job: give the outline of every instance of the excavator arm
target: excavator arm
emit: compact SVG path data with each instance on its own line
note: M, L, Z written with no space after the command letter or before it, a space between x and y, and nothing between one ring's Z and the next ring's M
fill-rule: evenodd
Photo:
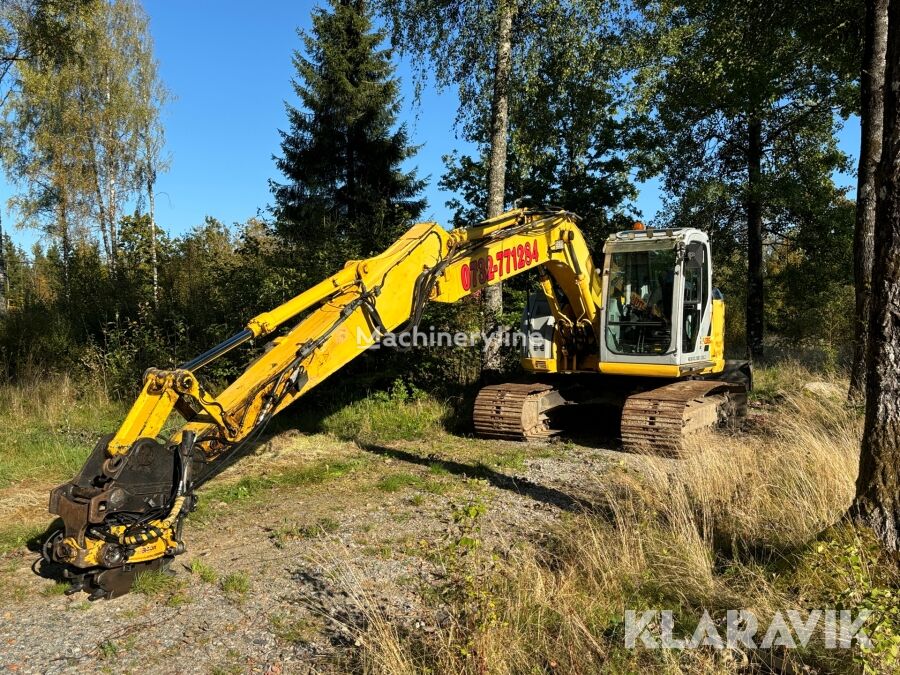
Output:
M601 300L600 281L575 216L569 212L516 209L472 227L447 231L435 223L417 223L381 255L360 261L349 261L341 271L276 308L252 318L241 332L175 370L147 370L141 392L116 434L100 440L76 479L52 490L49 510L62 518L62 528L46 539L44 559L62 565L75 590L87 590L95 600L127 593L137 572L158 568L183 551L182 524L195 502L194 489L222 460L259 436L271 418L391 332L410 331L418 324L427 301L454 302L530 269L537 269L547 301L561 330L596 338ZM203 389L196 372L246 341L267 339L267 348L236 380L216 396ZM184 422L167 440L160 440L175 412Z

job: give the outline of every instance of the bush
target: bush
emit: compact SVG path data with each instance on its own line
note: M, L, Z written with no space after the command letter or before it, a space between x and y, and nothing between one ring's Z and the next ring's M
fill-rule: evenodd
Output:
M425 438L443 430L443 422L450 415L447 405L428 396L416 387L397 379L388 391L378 391L361 400L352 402L321 420L321 429L342 439L366 442L385 442Z

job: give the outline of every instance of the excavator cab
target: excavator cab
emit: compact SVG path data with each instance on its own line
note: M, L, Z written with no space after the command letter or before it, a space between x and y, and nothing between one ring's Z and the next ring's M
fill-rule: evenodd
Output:
M685 436L742 417L746 411L746 395L752 376L747 362L724 362L724 299L713 286L708 235L692 227L660 230L637 229L616 233L605 242L603 266L593 270L599 289L596 299L598 309L592 327L596 341L578 341L577 314L565 315L553 306L555 294L546 288L529 299L522 328L534 337L523 349L522 365L536 383L486 386L476 401L475 429L481 434L509 438L537 439L563 430L556 420L562 406L589 401L614 401L621 409L620 435L625 449L680 453ZM600 372L595 386L581 389L566 386L563 381L543 378L544 373ZM507 425L501 428L494 420L500 418Z
M723 360L722 335L724 310L721 299L716 299L711 283L711 260L707 235L695 228L661 230L634 230L617 233L608 239L604 248L604 264L602 269L604 305L600 314L600 371L614 374L638 374L677 377L715 368Z
M596 268L599 306L594 327L597 339L590 343L591 354L579 352L576 359L564 358L578 349L558 321L560 311L553 312L553 296L544 291L531 295L523 317L522 331L531 337L523 346L522 365L529 373L591 371L612 375L627 375L676 379L721 372L724 367L724 300L711 284L712 274L708 235L697 229L681 228L661 230L628 230L610 236L604 245L604 266Z

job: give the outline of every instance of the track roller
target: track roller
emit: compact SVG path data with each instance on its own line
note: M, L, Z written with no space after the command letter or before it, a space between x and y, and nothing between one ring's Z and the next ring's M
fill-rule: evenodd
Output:
M683 440L695 433L713 428L746 415L746 388L742 385L719 381L699 380L684 380L630 396L626 401L621 414L621 435L624 449L631 452L647 452L675 456L683 452Z
M475 402L473 416L475 431L479 436L512 440L544 440L557 434L562 430L553 428L549 414L551 410L567 403L560 393L549 384L539 384L506 383L484 387L479 393Z

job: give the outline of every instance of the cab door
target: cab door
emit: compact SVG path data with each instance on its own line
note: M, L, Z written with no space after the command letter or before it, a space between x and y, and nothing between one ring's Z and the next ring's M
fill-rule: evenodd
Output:
M680 364L691 364L710 361L710 332L712 312L711 266L708 245L704 240L686 241L681 263L680 306L678 321L678 351Z

